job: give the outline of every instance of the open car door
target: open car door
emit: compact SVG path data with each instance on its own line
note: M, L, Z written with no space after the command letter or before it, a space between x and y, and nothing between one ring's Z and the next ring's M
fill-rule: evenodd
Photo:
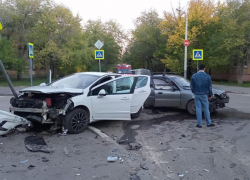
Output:
M138 80L140 76L137 75L133 76L124 76L108 81L97 86L92 89L90 95L92 107L93 120L131 120L131 110L135 111L139 110L148 96L150 92L149 78L147 75L147 82L145 86L140 88L136 88L139 89L135 91L136 85ZM133 94L138 91L138 95ZM135 101L141 101L136 103Z
M140 108L141 108L148 97L151 91L150 84L150 76L139 76L135 79L137 79L134 92L132 99L130 111L131 111L131 115L132 114L139 112Z

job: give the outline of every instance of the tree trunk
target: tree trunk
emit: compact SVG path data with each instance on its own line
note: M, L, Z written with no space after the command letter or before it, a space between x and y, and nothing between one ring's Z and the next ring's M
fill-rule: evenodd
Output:
M17 73L17 81L20 81L22 77L22 73L18 72Z
M237 76L237 81L239 85L242 85L243 83L242 78L243 80L243 72L244 66L243 62L244 58L240 58L238 61L237 66L237 74L238 78Z

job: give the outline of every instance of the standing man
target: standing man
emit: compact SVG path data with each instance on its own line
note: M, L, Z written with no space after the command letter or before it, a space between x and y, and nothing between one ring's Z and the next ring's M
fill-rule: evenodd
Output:
M211 77L207 74L205 72L205 66L206 65L202 64L200 65L199 66L199 71L192 76L190 85L191 89L194 94L195 98L196 114L197 119L198 123L196 127L201 128L202 128L202 106L203 108L203 109L207 125L207 127L212 127L216 125L212 124L210 117L209 105L209 101L207 100L211 99L212 93L212 88Z

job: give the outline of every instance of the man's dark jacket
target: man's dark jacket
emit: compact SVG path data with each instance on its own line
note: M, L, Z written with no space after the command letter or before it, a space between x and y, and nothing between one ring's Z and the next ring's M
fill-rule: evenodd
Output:
M211 77L207 74L204 72L198 72L196 73L192 76L190 86L193 93L197 95L208 95L210 98L212 95L212 88Z

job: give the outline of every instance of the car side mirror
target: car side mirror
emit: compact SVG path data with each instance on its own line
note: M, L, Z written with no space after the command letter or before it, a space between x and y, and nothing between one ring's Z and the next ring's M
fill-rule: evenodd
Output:
M105 90L103 89L101 89L98 94L98 97L102 97L107 95Z
M38 86L46 86L46 83L42 83Z

